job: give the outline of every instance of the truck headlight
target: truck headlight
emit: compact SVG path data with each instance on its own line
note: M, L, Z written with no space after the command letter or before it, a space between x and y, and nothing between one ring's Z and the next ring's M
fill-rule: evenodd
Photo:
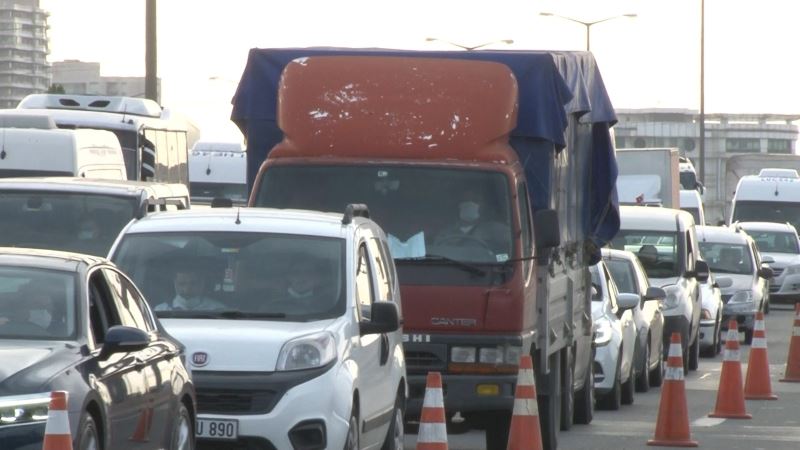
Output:
M458 363L476 363L476 357L477 349L474 347L455 346L451 348L451 362Z
M479 362L483 363L494 364L499 364L503 363L504 357L504 352L502 347L495 347L493 348L480 348L479 353Z
M300 337L289 341L284 344L279 355L277 366L277 371L285 371L309 369L325 366L336 358L336 351L335 340L333 336L330 332L322 332Z
M0 397L0 427L7 425L16 425L28 423L45 422L47 419L50 400L50 392L33 394Z
M595 333L594 342L596 346L603 346L607 345L610 341L612 336L613 331L610 323L606 320L599 320L594 323L594 331Z

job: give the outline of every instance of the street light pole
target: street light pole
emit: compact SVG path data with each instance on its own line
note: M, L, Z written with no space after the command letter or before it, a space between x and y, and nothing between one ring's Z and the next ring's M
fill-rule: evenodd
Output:
M590 26L615 19L624 17L633 18L637 17L637 13L631 13L608 17L603 19L589 22L583 21L568 17L548 12L540 12L540 16L556 17L573 22L583 25L586 29L586 51L590 51Z
M145 60L145 97L158 102L157 75L157 9L156 0L146 0L146 37Z
M426 42L438 41L443 42L456 47L463 49L467 51L471 51L497 43L512 44L515 42L511 39L506 39L494 41L487 42L479 45L473 46L466 46L448 41L433 37L426 37Z
M699 126L699 178L702 183L705 183L705 119L704 96L704 0L701 0L701 15L700 38L700 103Z

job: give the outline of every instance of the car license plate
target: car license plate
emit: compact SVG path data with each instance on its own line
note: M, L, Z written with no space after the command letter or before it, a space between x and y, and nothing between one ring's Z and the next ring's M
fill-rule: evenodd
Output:
M198 418L196 422L196 437L210 439L234 440L238 439L238 420L220 419Z

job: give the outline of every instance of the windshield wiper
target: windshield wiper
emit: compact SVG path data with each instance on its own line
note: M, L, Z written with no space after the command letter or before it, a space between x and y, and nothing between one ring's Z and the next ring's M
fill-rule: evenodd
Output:
M224 311L218 313L219 317L227 319L277 319L286 317L286 313L264 312L253 312L231 311Z
M435 262L451 264L460 268L472 274L481 276L487 274L487 270L470 263L453 259L445 256L433 254L427 254L423 257L400 258L396 260L403 262L407 261L418 262Z

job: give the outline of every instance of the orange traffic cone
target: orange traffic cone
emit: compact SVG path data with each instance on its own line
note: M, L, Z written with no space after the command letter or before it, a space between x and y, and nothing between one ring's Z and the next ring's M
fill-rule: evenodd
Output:
M785 382L800 382L800 303L795 304L795 316L786 365L784 378L779 381Z
M416 449L419 450L447 450L448 448L444 405L441 376L440 372L429 372L427 376L426 387L421 414Z
M648 446L698 447L697 441L691 440L685 389L682 353L680 333L674 332L671 336L671 341L668 354L667 366L663 381L657 422L654 439L647 441Z
M130 441L141 442L149 442L149 435L152 423L153 409L148 406L143 409L140 414L136 429L133 434L129 439Z
M763 312L757 312L750 352L748 361L748 365L744 390L745 399L758 400L776 400L778 397L772 393L770 379L764 316Z
M722 369L715 411L708 417L740 419L752 419L751 415L746 413L745 408L740 357L738 327L736 320L730 320L728 327L728 331L723 358Z
M507 450L543 450L535 387L532 360L529 355L524 355L521 359L515 395L514 407L509 436Z
M68 395L67 391L52 391L45 431L43 445L43 450L72 450L72 440L68 417L67 403Z

